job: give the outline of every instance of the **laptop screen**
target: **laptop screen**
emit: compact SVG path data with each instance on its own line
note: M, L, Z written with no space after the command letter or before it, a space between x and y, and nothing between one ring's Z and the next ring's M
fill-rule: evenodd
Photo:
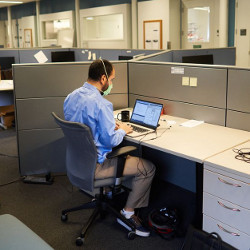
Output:
M130 121L132 123L136 123L136 124L155 129L157 128L158 123L161 113L163 105L163 104L156 103L142 100L137 99L135 103L132 115Z

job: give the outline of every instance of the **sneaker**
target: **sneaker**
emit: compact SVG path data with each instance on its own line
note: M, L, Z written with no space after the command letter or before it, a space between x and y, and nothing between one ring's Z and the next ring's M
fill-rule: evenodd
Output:
M134 225L136 229L135 232L136 235L144 237L149 237L150 233L147 229L143 227L141 223L139 218L135 215L133 215L128 219L127 220ZM130 227L121 220L122 219L117 218L117 222L128 230L131 231L132 231L132 228Z

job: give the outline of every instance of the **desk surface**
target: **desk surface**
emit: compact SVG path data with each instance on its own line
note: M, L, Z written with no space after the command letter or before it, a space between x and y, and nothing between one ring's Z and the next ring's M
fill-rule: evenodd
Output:
M1 80L0 83L0 91L8 91L13 90L13 80Z
M155 140L156 134L150 134L144 137L131 138L126 136L126 140L137 142L141 140L141 145L143 145L168 153L200 163L203 163L207 158L217 154L250 140L250 132L204 123L192 128L180 126L180 124L189 120L182 118L164 115L161 119L166 119L166 121L160 121L160 126L157 130L157 137ZM174 121L177 122L170 127L168 121ZM171 129L166 130L169 126Z
M235 157L237 154L233 151L233 147L221 153L209 158L205 161L205 164L209 164L208 165L218 169L222 169L227 172L242 176L243 177L247 178L249 183L250 175L250 163L245 162L237 159ZM245 148L246 148L249 153L250 149L250 141L247 142L239 145L234 148L240 149Z

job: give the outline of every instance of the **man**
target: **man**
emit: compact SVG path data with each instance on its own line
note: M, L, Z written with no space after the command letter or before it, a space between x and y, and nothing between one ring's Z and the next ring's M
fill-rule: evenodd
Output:
M117 158L113 159L107 159L106 155L113 150L111 149L122 142L124 136L132 131L131 127L124 123L116 124L113 113L113 105L102 96L109 94L112 88L112 82L115 77L115 70L113 66L109 61L100 59L95 61L90 65L87 82L85 82L83 86L69 94L65 100L64 105L64 115L66 120L83 123L90 127L97 150L98 158L95 174L95 179L100 179L115 176L116 174ZM150 232L142 226L139 219L134 213L134 209L147 206L149 198L151 184L155 173L155 166L149 161L137 157L127 156L124 169L123 175L133 176L132 189L129 195L125 206L121 211L122 215L136 226L136 234L140 236L147 237L149 236ZM131 229L119 219L117 219L118 222L129 230Z

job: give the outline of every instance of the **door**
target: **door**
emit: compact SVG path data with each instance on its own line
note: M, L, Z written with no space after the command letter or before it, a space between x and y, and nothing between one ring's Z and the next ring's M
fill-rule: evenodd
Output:
M150 20L148 21L144 21L143 23L144 41L144 49L162 49L162 20Z

